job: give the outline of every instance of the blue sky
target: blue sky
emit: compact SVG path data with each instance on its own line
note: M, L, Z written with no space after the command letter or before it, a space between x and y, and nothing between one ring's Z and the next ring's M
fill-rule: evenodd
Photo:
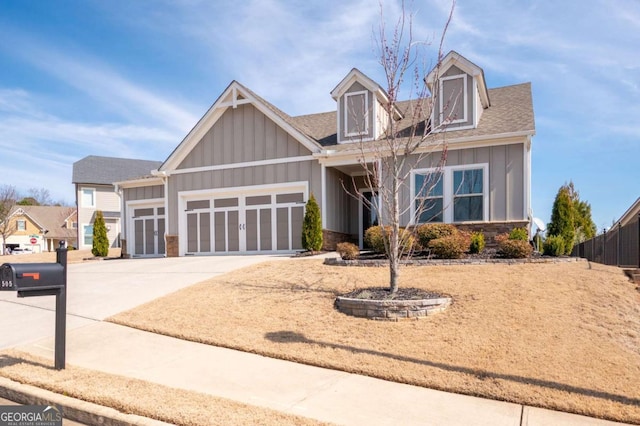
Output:
M72 163L89 154L163 161L232 80L236 79L292 116L336 109L329 92L355 66L382 84L381 68L376 62L373 33L381 18L377 0L274 1L124 0L5 0L0 3L0 150L3 174L0 184L10 184L25 192L30 187L48 188L53 198L75 202L71 178ZM623 214L638 196L640 140L640 0L539 1L459 0L445 43L445 51L454 49L484 69L489 88L531 81L533 89L537 133L533 141L532 205L536 216L547 222L558 187L571 179L583 198L591 203L595 224L601 229ZM408 6L415 11L414 39L431 40L439 36L451 3L447 1L424 0ZM392 22L399 13L399 2L387 0L384 5L385 16ZM435 56L435 48L427 50L430 62Z

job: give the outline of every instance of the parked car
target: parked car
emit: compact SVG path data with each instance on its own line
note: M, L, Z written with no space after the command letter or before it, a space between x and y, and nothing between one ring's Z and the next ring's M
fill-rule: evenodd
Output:
M11 252L12 256L13 255L31 254L34 252L30 249L28 248L24 248L16 247L18 248L14 248Z

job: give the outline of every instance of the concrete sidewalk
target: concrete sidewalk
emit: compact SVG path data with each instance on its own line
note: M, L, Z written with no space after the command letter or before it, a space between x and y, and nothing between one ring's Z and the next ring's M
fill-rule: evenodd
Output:
M449 393L269 358L253 354L180 340L105 322L95 322L67 332L67 363L86 368L140 379L164 385L203 393L342 425L474 425L501 426L583 425L600 426L621 424L591 418L468 396ZM17 348L44 357L53 358L53 339L46 339Z

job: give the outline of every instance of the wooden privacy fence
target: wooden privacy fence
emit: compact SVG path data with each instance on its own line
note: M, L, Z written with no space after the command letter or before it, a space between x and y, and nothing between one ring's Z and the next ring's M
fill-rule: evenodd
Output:
M581 257L593 262L628 268L640 268L640 220L637 220L624 226L615 227L603 234L595 237L582 243L575 245L572 252L573 256Z

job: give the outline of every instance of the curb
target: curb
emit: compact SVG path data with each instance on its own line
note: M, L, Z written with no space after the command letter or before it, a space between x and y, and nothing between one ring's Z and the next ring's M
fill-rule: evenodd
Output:
M171 424L133 414L126 414L111 408L69 397L29 385L19 383L0 376L0 397L27 405L54 405L60 408L64 417L74 421L91 425L118 426L127 426L131 425L142 426L162 426Z

